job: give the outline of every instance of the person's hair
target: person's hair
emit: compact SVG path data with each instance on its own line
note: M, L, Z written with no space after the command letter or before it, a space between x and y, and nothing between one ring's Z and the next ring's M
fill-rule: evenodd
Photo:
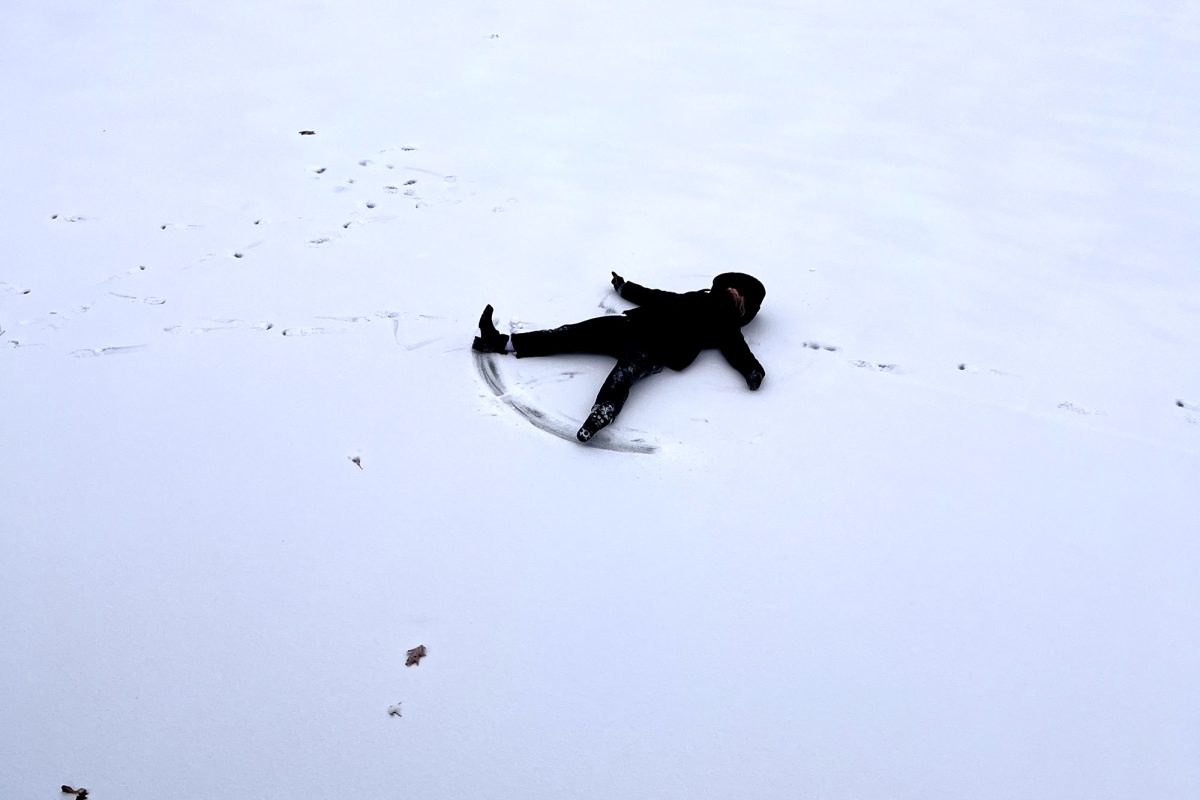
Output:
M744 299L744 310L742 310L742 324L744 325L753 319L762 305L766 292L764 285L757 279L745 273L730 272L717 275L713 280L712 289L717 290L736 289Z

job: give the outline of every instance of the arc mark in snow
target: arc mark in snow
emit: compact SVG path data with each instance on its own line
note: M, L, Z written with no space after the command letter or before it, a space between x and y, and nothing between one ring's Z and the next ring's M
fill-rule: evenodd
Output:
M535 427L560 438L578 444L575 434L576 426L564 419L558 418L509 393L497 367L495 355L473 352L477 370L484 382L495 395ZM657 452L658 447L642 439L625 439L619 435L619 431L608 428L597 433L586 446L620 452L651 454Z

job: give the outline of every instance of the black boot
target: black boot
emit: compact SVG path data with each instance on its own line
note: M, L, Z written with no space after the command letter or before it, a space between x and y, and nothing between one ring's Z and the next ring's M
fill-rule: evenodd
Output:
M593 436L597 432L610 424L616 416L617 408L612 402L595 403L587 419L577 433L577 437L580 442L588 442Z
M509 340L509 336L501 333L496 329L492 321L493 308L490 304L485 307L479 321L480 336L474 338L472 347L475 351L487 353L506 353Z

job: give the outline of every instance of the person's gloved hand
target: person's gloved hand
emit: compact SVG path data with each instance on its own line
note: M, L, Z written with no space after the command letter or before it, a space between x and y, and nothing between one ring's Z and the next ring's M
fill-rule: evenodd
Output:
M760 387L765 376L765 371L760 368L756 368L746 375L746 380L748 387L752 390L756 390Z
M612 274L612 278L611 282L615 291L620 295L626 282L624 278L620 276L615 271L610 274Z

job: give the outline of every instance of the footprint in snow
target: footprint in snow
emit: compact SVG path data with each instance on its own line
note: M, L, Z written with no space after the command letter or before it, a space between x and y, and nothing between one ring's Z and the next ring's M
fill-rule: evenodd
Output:
M182 325L175 325L164 327L163 331L170 334L187 333L195 335L231 330L242 330L246 329L263 332L274 329L274 324L270 322L247 323L237 319L221 319L212 321L214 325L205 325L189 328Z
M898 365L885 363L873 362L862 360L856 360L851 363L856 367L872 371L889 373L894 374L901 374Z
M355 323L370 322L372 318L365 316L316 316L315 319L348 323Z
M1011 374L997 369L977 367L966 363L959 363L956 370L973 374L985 374L989 375L1009 377Z
M814 350L822 350L830 352L837 352L840 348L833 345L816 342L806 342L801 343L805 347Z
M1083 416L1105 416L1104 412L1099 410L1087 408L1068 401L1063 401L1056 406L1060 410Z
M145 349L146 345L135 345L133 346L114 346L91 349L86 348L73 351L68 355L78 358L87 358L100 356L117 355L126 354Z
M389 185L384 186L383 189L386 193L391 194L403 193L404 196L411 197L417 197L417 190L414 188L417 183L417 179L411 179L404 182L403 186Z
M110 276L100 283L102 285L124 279L130 276L136 275L146 271L147 267L143 265L139 265L128 269Z
M109 292L110 295L118 298L150 305L162 305L166 303L166 299L158 297L141 297L123 294L115 292Z
M448 335L427 336L431 332L427 326L431 323L437 324L447 318L435 315L419 314L411 315L407 313L389 310L375 312L376 318L389 319L392 323L393 337L395 342L410 352L447 339Z

